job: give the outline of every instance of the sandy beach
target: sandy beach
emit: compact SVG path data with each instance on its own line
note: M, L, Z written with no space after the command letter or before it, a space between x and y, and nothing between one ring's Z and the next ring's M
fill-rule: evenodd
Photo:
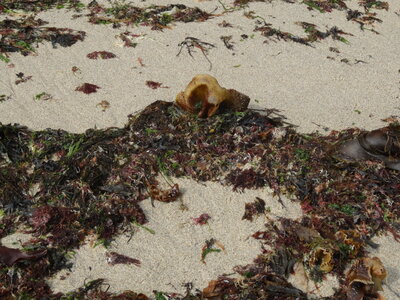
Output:
M82 133L91 128L123 127L127 123L129 114L137 113L156 100L173 101L195 75L206 73L217 78L221 86L235 89L250 97L250 109L275 108L300 133L319 132L323 135L352 127L369 130L386 126L384 119L400 116L400 1L388 0L388 9L370 9L379 20L362 26L346 16L349 9L365 11L358 1L345 1L347 9L321 12L299 1L263 1L234 6L233 1L150 0L130 2L135 6L179 4L199 8L213 15L203 22L171 22L162 30L152 30L150 26L122 24L118 29L110 24L90 24L86 6L81 12L55 8L37 13L36 17L48 22L48 26L84 31L86 36L69 47L54 46L48 42L39 43L31 55L24 56L19 53L2 54L8 61L0 61L0 95L4 95L0 105L0 124L18 123L32 130L61 129L74 133ZM233 273L234 266L250 264L261 251L261 242L251 237L255 232L265 229L264 223L281 218L299 219L303 213L299 203L283 197L284 207L269 188L233 192L232 186L223 186L217 182L198 183L188 178L170 178L171 182L180 184L182 196L179 202L152 204L149 199L140 204L149 221L145 225L152 233L138 226L119 235L108 248L96 244L96 236L86 236L86 243L71 254L72 268L61 271L47 280L53 291L67 293L96 278L105 278L112 292L131 290L153 297L153 290L184 294L184 283L192 282L195 289L201 290L220 275ZM368 256L380 258L388 274L382 293L387 299L398 299L400 292L400 245L390 234L373 237L373 242L380 246L376 249L370 248ZM343 32L338 40L331 36L311 42L307 45L277 36L265 36L256 27L269 26L292 36L307 37L307 32L299 22L305 22L324 32L335 26ZM339 284L334 276L328 276L321 284L306 287L294 279L293 284L308 294L309 298L330 297ZM270 214L259 216L252 222L242 219L245 204L254 201L256 197L263 198ZM106 255L111 250L140 260L142 265L108 265ZM201 249L205 241L212 238L223 245L220 252L208 254L205 264L201 260ZM19 248L20 242L30 238L20 233L27 229L22 227L17 233L1 238L1 245ZM182 42L192 37L214 46L188 49ZM31 13L15 10L0 13L0 20L20 18ZM93 51L109 51L117 57L110 59L90 59L86 56ZM83 82L99 86L96 93L86 94L76 90ZM205 212L211 217L207 225L199 226L192 220ZM124 34L134 46L129 48L121 38ZM151 88L147 81L160 82L159 88ZM16 80L27 76L31 78L16 85ZM110 1L96 1L101 5L110 6ZM87 6L91 1L80 1ZM166 185L165 177L159 180Z

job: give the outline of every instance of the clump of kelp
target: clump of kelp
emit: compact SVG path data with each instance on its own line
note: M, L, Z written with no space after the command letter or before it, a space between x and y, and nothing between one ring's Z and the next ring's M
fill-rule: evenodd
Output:
M108 244L118 232L130 230L134 224L145 224L147 220L140 203L148 198L163 202L174 201L181 195L177 183L164 190L160 189L156 178L161 172L165 176L187 176L199 181L216 181L240 190L269 186L278 196L286 193L300 203L305 217L297 221L282 219L267 225L266 230L257 232L252 236L273 248L266 247L252 265L236 267L235 272L241 275L241 279L221 276L201 292L188 290L188 295L173 295L174 299L197 299L217 297L226 297L230 299L306 299L306 295L288 283L287 279L295 264L303 264L313 280L321 280L325 274L334 273L339 276L341 287L331 299L345 299L346 295L344 268L354 260L365 257L365 249L374 235L389 231L398 239L400 208L400 175L397 171L386 169L382 163L372 161L346 162L336 157L336 150L343 142L354 138L360 130L332 131L327 137L315 133L308 135L298 133L272 110L223 113L206 119L183 113L171 102L156 101L138 114L131 115L125 128L91 129L82 134L73 134L60 130L31 131L21 125L0 125L0 213L0 239L22 226L35 237L21 246L29 252L37 253L47 249L46 254L34 260L19 261L13 266L0 266L0 297L63 299L73 296L77 299L148 299L143 295L130 292L112 296L101 279L87 283L80 289L67 295L54 294L46 283L45 278L70 265L67 258L71 250L81 246L86 235L96 235L99 243ZM257 199L258 206L246 208L248 216L263 212L263 199ZM164 293L156 292L157 298Z
M86 34L84 31L77 31L67 28L45 27L48 22L34 16L26 17L16 20L6 19L0 22L0 55L3 53L18 52L25 56L34 53L36 48L44 41L51 42L53 47L55 48L59 45L63 47L70 47L78 41L83 41Z

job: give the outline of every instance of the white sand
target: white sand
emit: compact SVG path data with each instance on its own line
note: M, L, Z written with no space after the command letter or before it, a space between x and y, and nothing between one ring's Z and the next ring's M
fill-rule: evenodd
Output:
M320 30L325 30L335 25L355 36L346 36L350 45L328 38L314 44L315 48L289 42L280 41L265 43L266 38L253 31L256 21L245 17L242 10L221 15L202 23L178 23L163 32L152 31L146 27L122 27L118 30L105 25L91 25L85 17L72 20L73 12L54 10L38 14L43 19L50 22L49 26L66 27L87 32L86 39L70 47L53 49L50 43L41 44L35 56L11 55L12 69L0 61L0 94L11 95L12 100L0 103L0 123L21 123L33 129L60 128L74 132L80 132L93 127L123 126L127 120L127 115L143 108L157 99L172 100L197 73L209 73L217 78L222 86L235 89L251 96L251 108L277 108L305 133L326 128L338 130L355 126L368 129L384 126L381 119L399 114L400 81L400 16L394 13L400 11L400 1L389 0L390 11L375 10L384 23L375 23L380 36L368 30L362 31L357 23L346 21L345 12L322 13L307 10L305 5L273 1L269 3L251 3L245 12L253 11L280 30L304 35L303 30L293 22L304 21L316 24ZM76 254L72 273L63 281L59 280L61 273L51 282L56 290L68 291L79 286L87 279L106 277L115 291L129 289L150 293L154 288L182 291L181 283L192 280L198 288L205 287L209 280L224 272L230 273L234 265L250 263L259 252L258 242L246 238L262 226L262 218L252 223L240 220L244 210L244 202L253 201L255 196L263 198L277 215L297 217L300 212L297 205L288 205L293 211L283 211L266 190L232 193L229 189L213 183L202 186L184 179L180 183L186 191L183 197L189 211L179 211L179 203L163 204L158 202L153 209L148 201L143 205L150 222L146 225L157 232L154 236L143 230L136 232L129 244L124 236L119 237L112 246L116 251L142 260L142 267L123 265L109 267L104 259L105 248L84 246ZM400 294L399 257L395 256L400 252L399 244L389 238L381 238L378 254L389 272L388 282L391 290L384 288L387 299L397 299L393 291ZM213 69L198 49L190 58L185 48L178 58L179 45L188 35L216 45L208 54ZM200 262L200 251L204 241L213 237L225 244L226 253L210 253L206 266ZM114 37L125 30L143 35L135 40L138 44L136 48L122 48L120 41ZM217 1L180 1L184 5L200 7L218 14L224 11ZM117 55L116 59L91 61L86 56L89 52L102 50L111 51ZM96 94L86 95L74 90L85 81L101 87ZM206 211L212 218L209 226L193 226L191 219ZM33 76L32 80L18 85L14 84L18 72ZM150 89L144 84L148 80L158 81L171 88ZM234 50L228 50L219 38L231 34ZM34 96L43 92L51 94L54 100L34 101ZM104 112L95 105L104 100L112 105ZM146 6L159 1L134 1L137 5ZM224 20L232 24L234 28L225 28L217 25ZM345 1L350 8L359 8L356 1ZM80 68L82 74L75 74L70 70L74 65ZM329 47L336 47L341 53L329 52ZM223 1L228 8L233 1ZM241 34L247 34L250 38L243 40ZM168 0L161 4L177 2ZM143 59L144 67L137 61ZM346 58L350 63L340 62ZM355 63L359 59L366 63Z

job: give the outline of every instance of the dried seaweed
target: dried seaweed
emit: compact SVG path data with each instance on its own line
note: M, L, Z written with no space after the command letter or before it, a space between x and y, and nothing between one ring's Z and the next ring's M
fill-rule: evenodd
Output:
M13 99L11 97L11 95L6 95L2 94L1 96L0 94L0 103Z
M25 76L24 73L21 72L16 74L17 78L20 78L16 80L15 83L17 85L21 83L23 83L31 79L33 77L31 76Z
M111 251L106 253L107 260L108 264L112 265L121 264L133 264L137 266L140 266L141 262L139 260L120 254L116 252Z
M230 42L232 38L232 36L221 36L220 38L224 43L225 47L229 50L233 50L233 44Z
M208 57L207 56L209 50L215 47L216 46L212 44L207 42L204 42L196 38L192 37L186 37L184 41L180 42L177 47L180 47L179 51L177 54L178 57L185 46L187 50L189 55L193 58L192 54L194 48L200 49L203 55L209 63L210 65L210 71L212 68L212 64Z
M101 88L95 84L85 83L75 89L75 91L79 91L85 93L85 94L89 94L97 92L97 89Z
M108 101L104 100L103 100L97 104L96 107L100 107L103 112L104 112L108 109L110 108L110 103Z
M247 3L256 2L265 2L269 3L273 1L271 0L235 0L234 3L235 6L243 6L249 4Z
M110 52L106 51L95 51L88 54L87 55L88 58L91 59L95 59L97 60L99 58L104 59L108 59L115 58L116 56L116 55Z
M194 223L197 225L203 225L207 224L209 219L211 219L211 217L206 213L201 214L199 217L196 218L193 218Z
M253 221L253 217L256 215L257 215L261 214L265 212L265 201L262 199L258 197L256 197L256 200L252 203L246 203L245 206L245 212L242 218L243 219L251 221Z
M165 88L170 88L167 86L162 86L162 83L154 81L146 81L146 85L150 88L152 89Z

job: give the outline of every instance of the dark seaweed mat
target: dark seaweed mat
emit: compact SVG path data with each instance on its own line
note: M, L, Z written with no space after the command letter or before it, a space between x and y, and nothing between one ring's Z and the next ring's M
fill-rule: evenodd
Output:
M34 47L38 47L38 44L44 41L48 41L52 43L53 48L57 48L57 44L63 47L69 47L76 43L78 40L83 41L86 34L84 31L76 31L66 28L46 27L42 26L49 23L38 18L32 17L21 18L20 20L16 20L6 19L0 22L0 53L19 52L25 56L34 53Z
M293 128L284 125L282 118L275 117L272 110L259 113L251 110L243 113L228 113L201 120L195 116L181 113L172 103L156 101L137 115L131 115L125 128L111 128L103 130L88 130L83 134L73 134L60 130L31 131L21 125L0 125L0 207L6 214L0 221L0 238L13 232L18 225L25 224L36 238L24 245L29 249L48 248L48 255L35 261L18 262L13 268L0 267L0 296L25 296L35 298L59 299L61 294L54 295L44 279L61 269L69 266L65 256L67 251L79 247L86 235L95 233L106 244L120 231L129 230L131 222L147 223L139 202L149 197L149 185L157 187L155 175L188 176L199 181L210 180L233 186L234 190L270 186L278 196L286 192L300 202L305 216L300 221L281 220L281 228L273 224L267 224L265 233L257 233L253 236L274 247L274 252L264 250L253 264L234 269L245 278L240 286L234 279L221 276L214 287L214 292L229 299L306 299L305 295L286 281L294 262L303 259L317 245L330 245L335 263L334 272L339 275L342 286L332 299L345 299L343 271L346 264L365 255L364 247L374 235L389 230L398 238L399 222L399 198L400 176L398 172L386 169L380 162L347 163L335 158L336 148L344 141L354 137L360 131L353 129L331 133L327 136L298 134ZM88 283L72 294L78 299L111 299L102 280ZM334 234L341 230L355 230L359 235L360 251L351 251ZM311 243L299 239L299 225L317 231L321 238ZM189 290L187 296L174 295L175 299L201 299L202 293ZM133 293L120 299L145 299ZM251 162L252 168L245 170L239 167ZM36 184L36 193L31 192ZM316 280L323 275L317 273Z
M47 10L56 7L60 8L66 6L67 8L74 9L78 11L84 6L80 1L76 0L3 0L0 5L0 14L4 10L8 9L9 10L21 10L29 12L38 12Z

